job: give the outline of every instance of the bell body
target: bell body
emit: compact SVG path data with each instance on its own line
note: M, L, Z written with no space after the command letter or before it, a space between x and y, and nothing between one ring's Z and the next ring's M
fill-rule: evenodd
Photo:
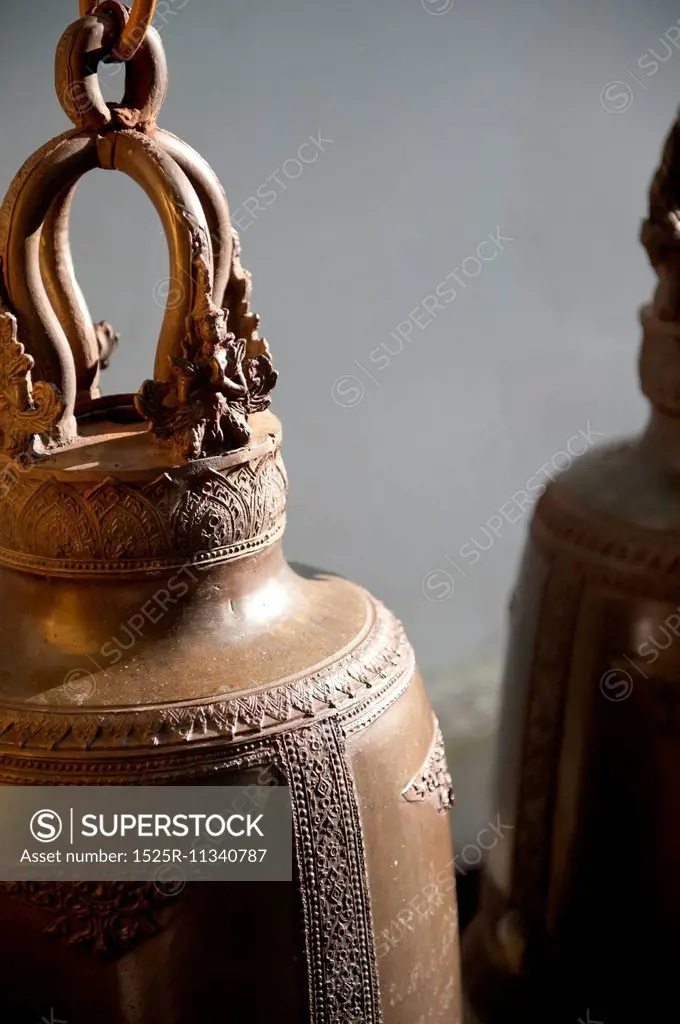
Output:
M251 277L243 266L223 187L202 156L157 124L168 81L161 35L113 0L69 25L58 44L55 65L56 94L75 128L49 141L22 166L0 211L0 785L287 785L292 804L295 869L292 883L6 883L0 886L0 981L2 1020L116 1024L452 1024L460 1022L456 901L448 812L453 796L442 741L402 628L384 608L358 587L334 577L302 578L289 568L282 555L286 492L278 421L266 411L278 375L251 301ZM169 250L168 297L151 376L135 394L101 399L98 384L118 336L105 322L94 323L73 271L68 232L71 201L80 179L94 168L127 174L146 192L160 216ZM119 59L127 51L123 102L106 104L95 70L101 61Z
M285 562L281 549L286 489L277 420L265 413L254 416L252 444L219 459L181 465L158 465L158 450L142 425L81 424L81 443L29 468L6 463L0 517L0 651L0 783L16 785L185 785L284 784L290 787L295 832L294 883L190 883L179 893L149 884L7 883L0 893L0 988L21 1021L38 1020L50 1010L70 1024L217 1024L227 1020L284 1024L449 1024L460 1019L456 909L448 810L452 796L441 739L409 646L399 623L363 590L337 577L299 577ZM124 468L132 448L135 468Z
M537 507L512 608L498 763L497 804L506 837L490 853L484 875L481 906L464 939L465 1017L467 1024L501 1024L509 1021L596 1024L666 1020L676 1002L677 953L680 948L680 439L680 235L678 231L678 189L680 181L680 116L671 128L649 190L649 208L639 236L659 280L652 300L641 312L643 337L639 366L642 390L653 409L642 437L585 454L544 493Z
M481 910L465 936L463 962L469 1021L496 1024L508 1021L636 1021L653 1019L655 1010L673 997L676 953L680 946L680 820L678 794L680 771L680 556L679 421L656 410L642 439L596 450L583 456L545 492L537 507L511 611L511 637L506 669L496 797L505 837L489 855L485 870Z

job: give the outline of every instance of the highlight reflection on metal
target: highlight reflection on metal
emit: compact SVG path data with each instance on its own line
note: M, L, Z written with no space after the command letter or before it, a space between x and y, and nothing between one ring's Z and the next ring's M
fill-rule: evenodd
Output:
M458 954L451 840L446 814L453 796L442 745L411 649L398 622L365 591L337 577L293 573L281 553L287 490L279 422L267 409L277 375L251 303L251 285L221 185L201 156L156 125L168 83L160 36L149 27L127 65L123 102L104 104L95 69L100 61L120 57L121 34L154 5L136 3L131 18L118 0L108 0L68 27L57 48L56 91L75 128L44 145L18 173L0 210L0 647L3 657L0 703L0 784L290 785L295 827L296 884L269 886L266 901L238 884L193 884L159 875L158 884L13 883L1 889L0 987L26 1020L56 1002L69 1022L157 1024L160 1007L165 1024L224 1021L387 1024L459 1022ZM111 326L93 322L73 271L68 235L70 203L81 176L95 168L123 171L144 188L163 221L170 254L168 300L152 372L137 394L103 398L98 383L119 339ZM433 888L438 895L378 964L375 936Z
M680 944L680 841L679 812L680 630L680 322L680 120L673 127L651 187L649 211L640 236L659 279L653 302L642 310L643 339L640 366L642 389L653 409L643 436L590 452L548 488L537 507L512 610L512 635L506 668L503 721L498 762L497 804L503 820L513 824L513 838L491 853L486 868L482 906L463 943L469 1020L492 1024L513 1020L571 1022L582 1017L586 1005L600 1021L651 1021L675 995L675 954Z

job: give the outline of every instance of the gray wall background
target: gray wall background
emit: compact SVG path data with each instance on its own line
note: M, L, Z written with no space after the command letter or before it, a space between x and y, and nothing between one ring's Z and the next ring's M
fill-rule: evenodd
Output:
M680 9L663 0L454 0L389 0L168 0L155 18L168 52L173 81L161 123L197 147L218 171L241 225L245 265L254 273L255 301L282 375L274 407L283 420L291 491L287 554L356 578L385 600L405 621L427 675L497 650L528 517L505 527L474 566L457 554L473 535L486 544L481 528L581 427L611 437L639 428L647 413L636 384L637 307L650 294L653 278L637 239L647 185L680 95L680 49L659 39L680 36ZM73 244L80 278L95 319L110 319L123 336L106 390L134 390L149 373L161 314L158 283L168 274L165 244L149 203L130 181L100 172L83 182L74 212ZM0 188L4 191L28 154L68 125L52 91L52 63L57 37L78 12L75 0L3 1L0 28ZM457 297L399 351L391 332L496 229L514 240L478 273L473 262ZM300 145L319 132L329 143L299 176L295 161ZM251 218L242 206L268 179L277 197ZM378 368L369 355L384 342L396 353ZM121 79L107 74L107 98L118 99Z

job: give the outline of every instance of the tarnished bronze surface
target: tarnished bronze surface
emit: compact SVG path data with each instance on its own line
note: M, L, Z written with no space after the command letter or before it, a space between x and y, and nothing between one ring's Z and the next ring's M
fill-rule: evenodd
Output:
M512 635L506 670L496 807L513 832L488 855L481 910L464 938L464 969L469 1021L496 1024L512 1021L600 1021L614 1024L668 1019L675 997L675 961L680 945L680 383L680 123L675 123L651 189L649 213L641 237L660 279L653 303L642 310L643 340L640 368L643 390L653 406L649 424L642 437L588 453L546 490L537 507L512 610Z
M456 1024L460 1019L455 891L448 814L453 795L440 734L402 629L389 612L361 589L337 577L293 572L282 553L287 485L278 420L266 410L277 375L250 303L250 287L222 188L209 166L184 143L155 126L167 81L159 35L149 28L128 65L123 103L106 106L91 67L118 53L128 11L114 0L93 9L83 0L84 16L67 30L57 50L56 80L59 97L76 128L44 146L19 172L0 210L0 739L0 784L288 784L294 814L296 881L289 885L190 883L180 891L158 884L9 883L0 887L0 975L4 1020L38 1020L49 1012L71 1024L221 1024L226 1020L265 1024ZM171 288L152 375L136 396L99 397L99 378L118 338L107 324L94 325L74 275L68 238L69 207L79 179L92 168L121 170L140 184L157 208L168 239Z
M116 44L114 52L115 59L121 61L128 61L135 55L142 44L152 22L156 5L156 0L134 0L128 23L124 27ZM98 3L98 0L80 0L80 16L85 16L93 10L100 8L107 9L111 3Z

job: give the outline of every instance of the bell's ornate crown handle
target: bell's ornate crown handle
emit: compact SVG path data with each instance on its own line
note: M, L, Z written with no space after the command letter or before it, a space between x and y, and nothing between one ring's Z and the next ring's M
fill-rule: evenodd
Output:
M276 378L267 343L258 333L259 318L250 309L251 276L241 267L239 240L232 228L225 193L210 166L185 143L156 125L167 87L167 65L160 36L150 24L156 0L137 0L131 12L117 0L94 5L81 0L81 17L66 29L57 47L55 74L57 96L75 127L47 143L27 161L11 185L0 212L0 450L12 456L50 452L73 442L78 434L78 413L91 410L99 398L99 377L119 339L105 322L94 324L74 274L69 244L69 212L75 188L83 175L94 168L120 170L134 179L147 193L162 220L170 255L170 288L152 375L135 396L135 406L159 442L187 460L225 454L249 443L249 414L267 409ZM104 103L95 68L101 61L125 61L125 93L120 103Z
M669 132L664 146L660 163L650 186L648 214L642 225L641 240L659 280L653 298L642 310L643 339L640 357L640 378L643 392L660 415L676 422L680 419L680 113ZM677 441L669 435L660 444L669 459L677 448Z

